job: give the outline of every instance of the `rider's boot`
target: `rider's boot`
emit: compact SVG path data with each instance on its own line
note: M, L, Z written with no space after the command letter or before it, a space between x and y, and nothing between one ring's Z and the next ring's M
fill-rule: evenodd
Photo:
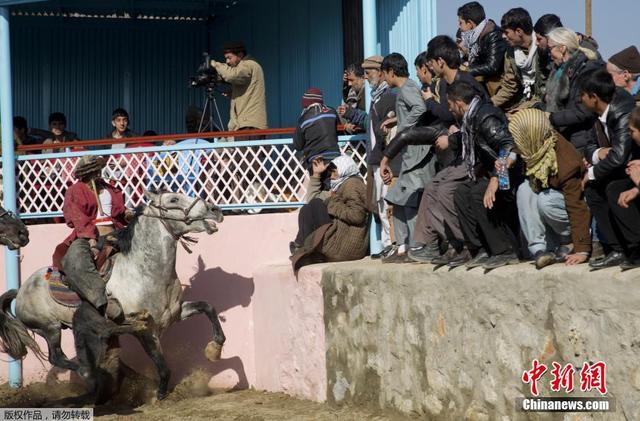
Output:
M118 300L112 297L108 297L107 305L105 307L105 317L113 321L118 324L121 324L125 319L124 312Z

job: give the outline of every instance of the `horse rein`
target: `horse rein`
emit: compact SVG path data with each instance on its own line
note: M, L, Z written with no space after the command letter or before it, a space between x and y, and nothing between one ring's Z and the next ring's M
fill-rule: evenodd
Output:
M193 252L189 246L198 242L196 238L188 236L184 234L180 235L175 234L169 227L166 221L169 220L183 222L188 225L196 221L202 220L206 219L202 217L197 218L193 218L189 216L194 206L200 201L204 203L203 199L199 197L195 198L191 204L187 208L171 207L162 206L162 196L166 192L161 192L157 201L161 204L157 204L153 201L150 202L149 206L158 210L160 215L145 214L145 216L159 219L163 226L176 242L179 242L190 255ZM177 218L166 215L164 213L172 210L181 210L184 214L184 218Z

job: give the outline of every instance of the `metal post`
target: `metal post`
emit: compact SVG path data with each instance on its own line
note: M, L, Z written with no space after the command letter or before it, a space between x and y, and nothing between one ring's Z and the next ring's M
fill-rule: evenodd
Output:
M585 31L586 35L591 36L592 36L592 0L585 0Z
M10 12L8 7L0 7L0 120L2 127L2 152L4 208L16 212L16 187L14 141L13 137L11 75L9 21ZM19 287L19 255L17 250L12 251L5 247L5 273L7 290ZM8 376L10 386L16 388L21 386L22 380L22 365L20 360L10 360Z
M363 26L363 49L365 58L379 53L377 46L377 4L376 0L362 0ZM381 241L381 228L372 217L370 228L370 254L378 253L382 250ZM366 82L365 89L365 104L369 106L371 99L370 85Z

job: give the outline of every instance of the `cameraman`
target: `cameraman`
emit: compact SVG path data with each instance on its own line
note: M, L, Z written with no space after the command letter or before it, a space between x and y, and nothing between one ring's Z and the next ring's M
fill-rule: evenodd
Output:
M226 64L212 60L211 64L219 74L224 81L232 85L230 113L230 120L228 124L228 131L260 129L267 129L267 123L265 89L265 84L263 70L256 60L247 55L244 43L229 43L224 46L224 55Z

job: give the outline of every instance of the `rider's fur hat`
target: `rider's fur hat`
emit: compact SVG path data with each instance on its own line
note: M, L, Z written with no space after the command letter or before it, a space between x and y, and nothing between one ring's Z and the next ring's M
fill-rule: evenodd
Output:
M100 156L90 155L92 156L84 156L79 159L76 164L73 175L77 179L82 179L87 175L93 173L101 171L106 165L106 159Z

